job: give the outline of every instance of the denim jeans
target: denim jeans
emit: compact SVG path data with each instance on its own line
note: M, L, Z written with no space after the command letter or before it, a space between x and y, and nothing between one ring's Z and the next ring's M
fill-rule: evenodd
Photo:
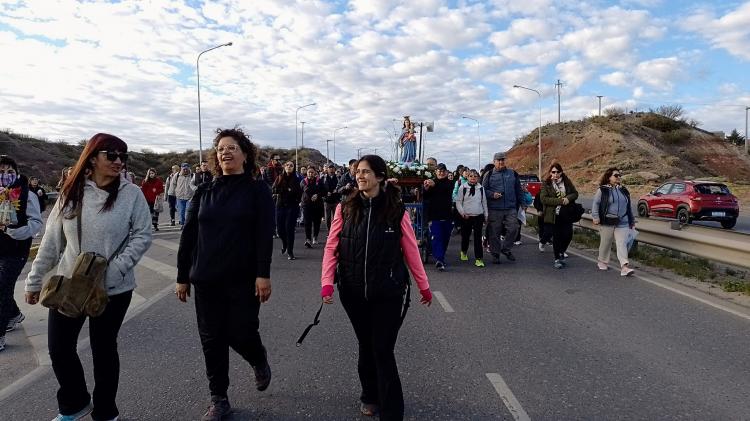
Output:
M430 229L432 250L432 254L436 261L445 263L445 255L450 239L451 233L453 226L453 220L436 220L430 222Z
M14 294L15 284L26 262L27 258L23 257L5 256L0 257L0 337L4 336L9 320L19 315L20 311L14 299Z
M186 212L189 208L190 202L190 200L177 199L177 210L179 213L179 221L181 225L185 225Z

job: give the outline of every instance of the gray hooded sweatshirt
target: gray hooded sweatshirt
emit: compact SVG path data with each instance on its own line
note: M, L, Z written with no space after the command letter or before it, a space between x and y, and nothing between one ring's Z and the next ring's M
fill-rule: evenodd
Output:
M133 290L136 286L133 269L151 245L151 217L148 205L140 189L126 180L121 180L117 199L109 211L101 211L108 196L107 192L97 187L93 181L87 179L84 190L81 225L82 229L81 249L85 252L95 252L107 258L114 254L121 242L130 233L129 238L124 246L111 262L106 273L105 288L109 296ZM25 291L32 292L41 291L44 275L57 266L54 274L71 277L79 251L77 229L77 218L67 219L60 215L62 199L57 201L49 216L46 230L36 257L26 281Z

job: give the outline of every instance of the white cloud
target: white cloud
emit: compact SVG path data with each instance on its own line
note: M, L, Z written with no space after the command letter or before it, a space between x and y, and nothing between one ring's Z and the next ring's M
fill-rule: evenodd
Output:
M564 80L568 88L574 91L580 88L590 77L593 72L583 62L576 60L571 60L557 64L556 69L562 80Z
M627 86L629 83L629 76L625 72L619 71L601 75L599 79L610 85L620 87Z
M666 58L660 58L641 62L636 67L634 71L635 77L654 88L669 90L673 88L675 80L680 78L684 66L677 57L668 57Z
M705 9L698 10L692 15L687 17L681 26L684 30L699 33L715 48L721 48L738 57L745 60L750 60L750 50L748 46L750 42L750 2L746 2L721 17L716 17L713 12Z

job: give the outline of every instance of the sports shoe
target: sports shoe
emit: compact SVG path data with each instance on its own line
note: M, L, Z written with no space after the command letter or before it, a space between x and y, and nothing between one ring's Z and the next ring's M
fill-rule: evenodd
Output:
M6 342L4 334L3 336L0 336L0 351L3 351L5 348Z
M360 411L362 415L371 417L377 415L379 411L379 409L378 405L374 404L370 404L362 403L360 407Z
M506 256L506 258L510 261L516 261L516 259L515 257L510 250L506 251L501 251L502 254Z
M521 245L522 243L520 240L519 241L515 241L513 244L517 246Z
M173 218L170 223L170 226L175 226L176 224L175 225L175 221Z
M221 421L223 417L224 417L230 414L232 410L230 405L228 399L224 398L220 398L212 397L212 402L207 411L200 420L203 421Z
M565 266L561 260L560 259L556 259L553 264L553 267L557 269L561 269L565 267Z
M563 258L566 258L566 260L569 256L567 252L564 252L563 254Z
M599 270L603 271L607 271L609 269L607 264L606 264L602 262L597 262L597 266Z
M465 252L461 251L460 254L460 260L463 261L468 261L468 256Z
M24 317L23 313L19 313L16 317L12 318L9 320L6 328L6 332L9 332L14 330L19 327L21 323L25 320L25 315Z
M505 236L503 235L500 236L500 241L505 241Z
M66 415L59 414L51 421L76 421L82 419L88 415L92 412L93 408L92 404L89 402L86 407L74 414Z
M314 237L312 243L314 245L320 244L319 243L317 237Z
M444 263L440 261L436 262L436 267L440 272L445 271L446 267Z
M623 266L621 270L621 276L626 277L631 275L634 273L634 269L629 268L626 263L626 265Z
M485 267L485 265L482 259L476 259L474 265L477 267L481 268Z
M307 239L304 244L306 248L312 248L311 240Z
M264 361L263 365L253 366L255 377L255 381L257 391L263 391L267 389L270 383L272 375L271 369L267 359L267 353L264 347Z
M540 242L538 244L538 248L540 252L544 252L545 250L545 244Z

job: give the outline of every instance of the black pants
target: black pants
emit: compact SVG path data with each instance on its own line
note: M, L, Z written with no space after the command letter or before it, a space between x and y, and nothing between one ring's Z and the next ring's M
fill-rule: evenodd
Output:
M173 222L175 221L176 209L176 196L171 195L167 196L169 207L170 220Z
M365 300L361 294L348 292L344 289L340 289L341 302L353 326L359 345L358 372L362 388L361 401L368 404L377 404L380 408L380 420L402 420L404 411L403 393L394 353L394 349L401 323L400 319L403 300L403 296L377 300Z
M304 209L304 224L306 239L318 238L319 233L322 219L323 215L323 207L319 206L307 205Z
M484 222L484 215L478 215L476 216L472 216L467 219L461 218L461 251L467 253L469 246L469 241L473 231L474 255L475 259L483 259L482 236L483 232L482 229Z
M89 333L94 370L93 411L92 416L93 420L107 420L115 418L119 413L116 403L120 368L117 341L118 334L132 297L132 290L121 294L111 296L104 312L98 317L89 318ZM48 322L48 346L53 369L60 387L57 393L59 412L64 415L70 415L82 410L92 399L88 392L83 368L77 352L78 337L87 316L72 318L63 315L54 310L50 310Z
M295 236L295 228L297 219L299 212L299 207L294 205L287 207L278 207L276 210L276 219L278 234L282 241L282 247L293 253Z
M22 271L27 260L25 257L3 256L0 259L0 337L4 336L6 331L9 320L19 315L20 311L14 299L14 290L17 279Z
M259 315L260 303L255 294L254 284L243 282L227 283L223 279L204 286L195 285L195 302L198 326L206 367L206 373L209 383L209 390L212 396L226 397L229 384L229 351L230 347L253 366L263 365L266 361L265 351L259 333Z
M330 229L335 212L336 207L338 204L338 202L334 203L330 203L326 202L324 205L325 211L325 220L328 232Z
M543 244L547 244L549 241L549 239L546 234L545 226L547 225L543 220L543 215L540 211L540 215L537 218L538 224L538 228L539 242Z
M147 201L148 204L151 216L152 224L154 228L158 228L158 224L159 212L156 212L154 209L155 204L153 203L148 203Z
M561 223L557 222L554 224L545 224L545 235L544 240L545 243L549 242L549 237L552 237L553 250L555 259L562 259L573 237L573 227L571 223Z

